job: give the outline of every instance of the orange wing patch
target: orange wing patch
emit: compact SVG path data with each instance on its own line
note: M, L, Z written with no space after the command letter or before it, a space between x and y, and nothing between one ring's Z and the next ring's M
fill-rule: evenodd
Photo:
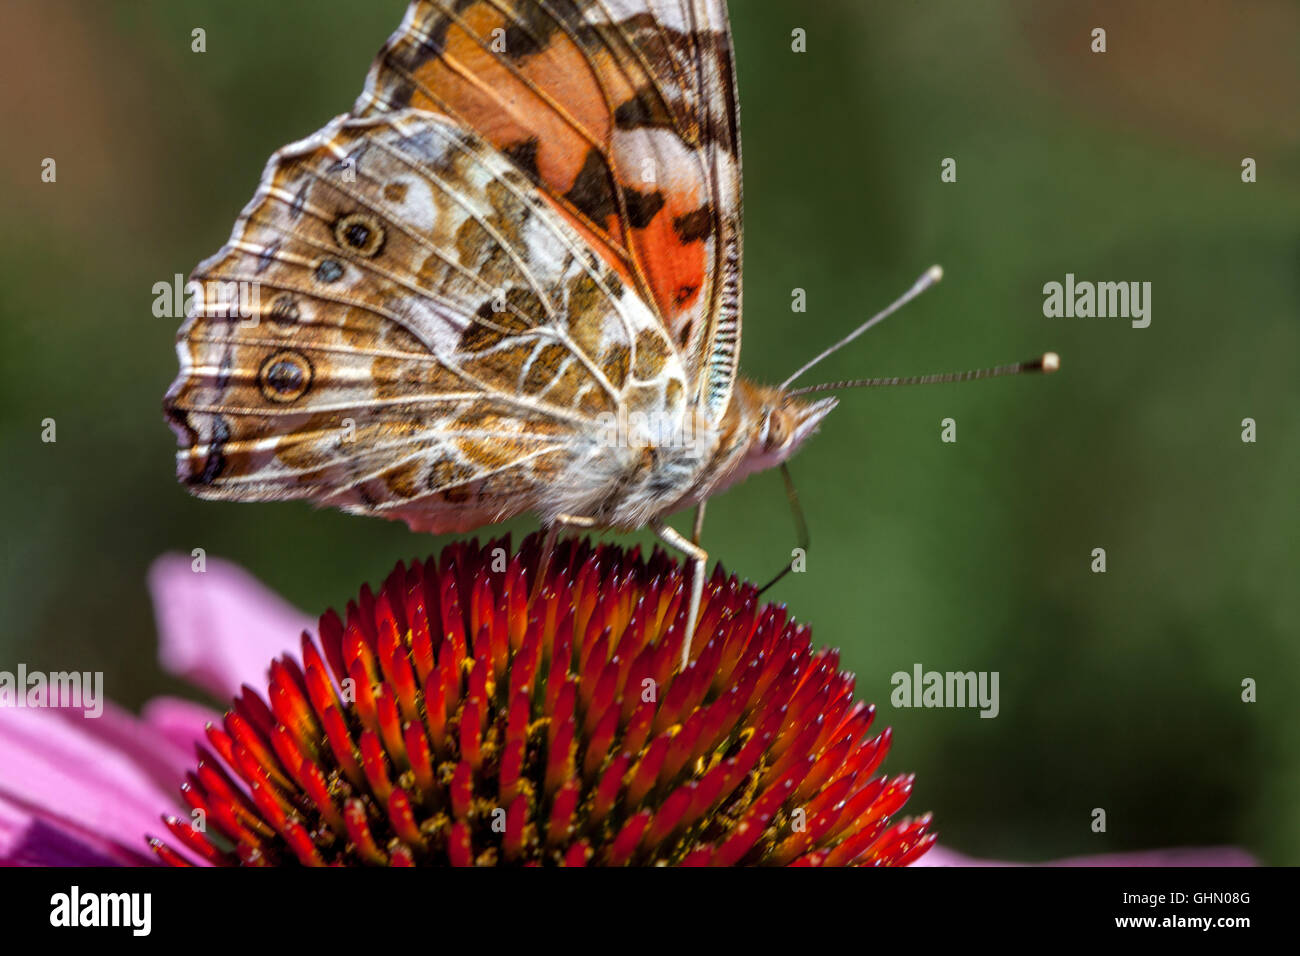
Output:
M411 107L442 113L483 136L522 170L602 257L654 307L674 342L680 346L693 382L705 379L719 322L731 323L723 337L734 349L739 331L738 275L739 211L738 137L725 6L713 0L671 0L675 24L662 23L644 4L595 0L415 0L399 30L381 52L354 111L361 114Z

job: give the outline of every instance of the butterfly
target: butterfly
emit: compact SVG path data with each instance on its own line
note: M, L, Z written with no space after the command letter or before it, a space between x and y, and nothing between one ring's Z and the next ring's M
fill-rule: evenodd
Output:
M682 663L685 667L700 607L707 554L699 542L707 499L756 471L784 463L816 429L838 400L812 399L740 378L742 217L740 132L732 39L725 0L416 0L378 55L353 108L312 135L275 152L225 247L197 267L191 279L202 290L252 289L256 307L239 316L207 290L178 332L179 372L163 403L179 442L178 479L200 498L251 501L306 499L354 513L400 520L419 532L459 532L531 512L547 527L550 549L560 528L650 529L693 564ZM667 525L665 516L695 506L691 537Z

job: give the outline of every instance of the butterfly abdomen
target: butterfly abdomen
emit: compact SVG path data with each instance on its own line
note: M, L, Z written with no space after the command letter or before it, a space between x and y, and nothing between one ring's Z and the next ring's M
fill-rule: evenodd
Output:
M547 522L563 515L590 518L600 526L628 530L643 528L653 519L686 507L682 501L699 479L717 449L719 436L694 410L686 415L628 416L622 422L612 421L588 443L584 454L575 457L539 511Z

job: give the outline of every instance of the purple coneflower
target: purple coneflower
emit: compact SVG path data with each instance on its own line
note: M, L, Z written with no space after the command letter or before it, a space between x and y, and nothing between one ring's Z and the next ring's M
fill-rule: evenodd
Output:
M894 864L1000 866L932 845L927 820L891 822L910 791L910 778L875 776L889 746L889 731L868 737L873 708L852 701L852 678L840 672L834 652L812 652L807 629L789 622L783 609L758 605L753 587L715 573L688 670L674 674L681 616L680 569L658 552L647 562L609 546L565 545L529 615L523 614L536 555L457 544L425 563L398 566L380 589L321 619L318 639L305 632L314 624L238 568L213 559L197 574L186 557L165 556L150 571L165 667L233 705L224 717L198 704L172 699L153 700L138 718L109 703L98 720L70 710L0 708L0 865L146 865L159 863L473 863ZM1226 847L1078 857L1052 866L1250 866L1249 854Z
M123 724L117 741L85 740L86 761L97 745L121 759L102 773L134 784L114 787L122 812L94 821L80 815L87 793L47 805L41 791L84 782L59 753L40 755L34 736L12 735L14 766L41 765L27 787L2 786L13 825L0 852L12 862L142 862L145 810L157 808L157 787L170 772L180 777L181 747L194 742L199 755L180 788L191 815L165 817L168 833L149 844L165 862L231 864L897 865L912 862L932 845L928 819L894 821L911 790L911 777L878 777L891 734L868 735L875 708L853 701L853 677L840 672L836 652L813 652L808 633L777 606L759 606L756 589L718 572L711 578L687 670L675 670L683 627L681 569L659 551L648 560L607 545L563 544L531 604L537 554L531 542L512 556L503 544L453 544L429 562L398 566L375 593L365 588L343 615L323 615L317 640L303 632L300 659L275 650L264 695L245 683L227 714L197 733L195 708L171 703L150 707L141 721L111 712ZM213 631L201 645L165 644L164 660L211 686L266 639L258 627L227 629L221 603L199 619ZM191 596L183 611L164 599L159 610L164 634L198 610ZM297 625L292 612L261 597L259 612ZM178 571L164 564L154 581ZM238 575L219 565L207 574Z

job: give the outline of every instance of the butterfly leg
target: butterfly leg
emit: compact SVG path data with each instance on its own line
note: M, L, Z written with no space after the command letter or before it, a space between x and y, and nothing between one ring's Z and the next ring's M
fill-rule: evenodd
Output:
M706 562L708 557L705 550L657 518L650 526L664 543L688 557L692 563L691 589L686 628L683 639L680 666L683 671L689 662L692 642L701 604Z
M701 540L707 499L700 501L696 508L693 527L692 539L692 543L698 547Z
M596 526L597 522L594 518L561 514L545 528L545 535L542 546L539 568L530 593L529 600L530 606L537 597L548 573L559 534L565 527L582 528L591 528Z

